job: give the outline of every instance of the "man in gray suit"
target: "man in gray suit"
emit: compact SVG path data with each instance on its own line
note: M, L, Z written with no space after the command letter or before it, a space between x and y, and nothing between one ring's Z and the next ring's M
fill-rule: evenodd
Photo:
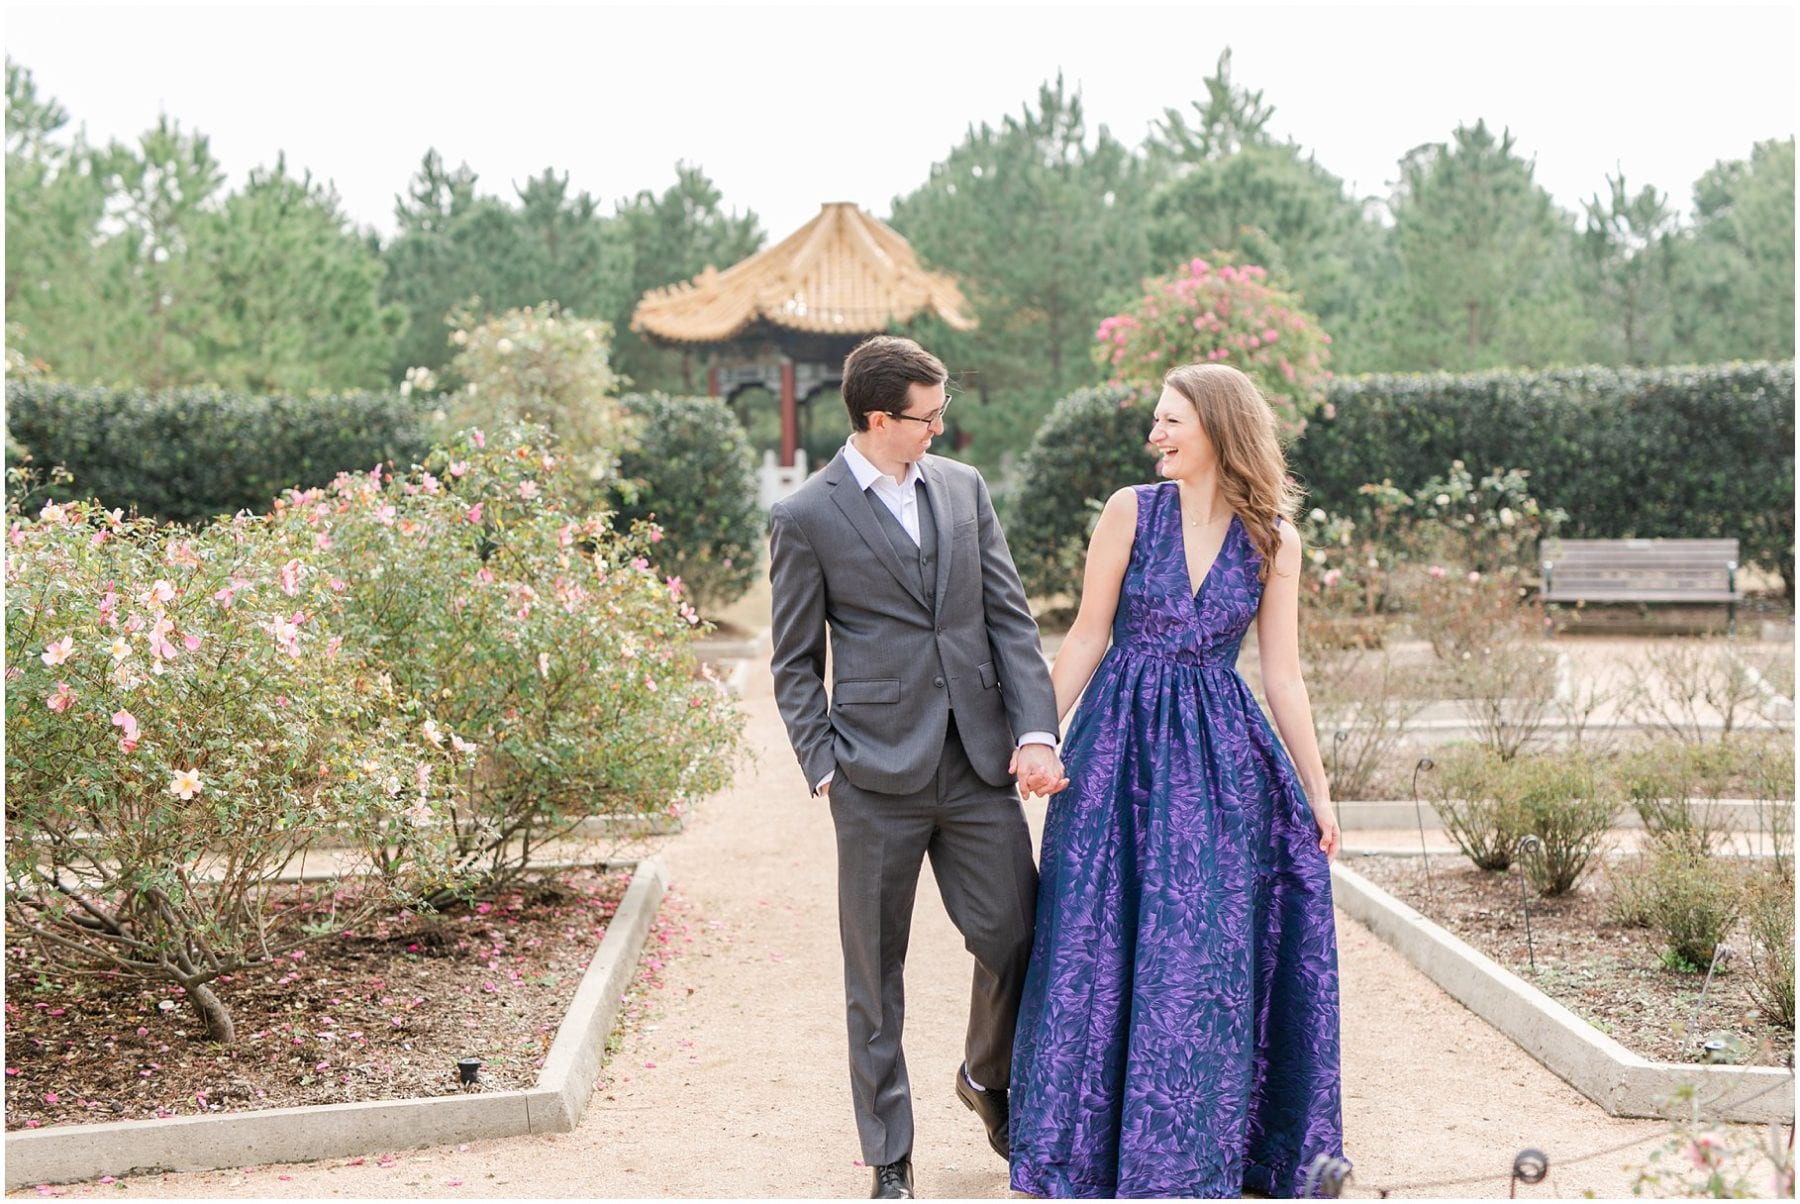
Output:
M968 466L926 455L948 404L945 365L911 340L880 335L859 345L846 360L842 390L853 430L842 452L770 513L775 695L808 785L828 798L837 837L840 927L844 955L852 1094L864 1162L874 1169L874 1198L913 1196L911 1092L901 1044L904 1002L903 970L921 861L928 853L946 908L976 960L971 1013L955 1092L984 1122L992 1148L1007 1156L1007 1100L1013 1033L1032 936L1037 878L1014 772L1029 792L1050 794L1066 785L1054 749L1058 717L1037 631L982 477ZM832 686L825 690L828 630Z

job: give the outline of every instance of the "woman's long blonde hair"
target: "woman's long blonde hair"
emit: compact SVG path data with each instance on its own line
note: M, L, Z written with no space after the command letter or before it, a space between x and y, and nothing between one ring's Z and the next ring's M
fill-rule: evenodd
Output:
M1273 568L1280 543L1277 519L1295 522L1302 493L1291 478L1276 431L1274 414L1253 381L1239 370L1222 364L1198 363L1170 369L1163 382L1193 405L1201 426L1215 450L1222 489L1229 506L1238 515L1262 561L1258 577L1266 582Z

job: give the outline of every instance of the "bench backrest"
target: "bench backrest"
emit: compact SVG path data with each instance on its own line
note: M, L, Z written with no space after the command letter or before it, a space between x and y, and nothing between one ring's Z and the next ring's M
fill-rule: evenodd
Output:
M1732 568L1738 563L1739 541L1735 539L1620 539L1600 540L1544 539L1539 544L1540 562L1554 569L1555 591L1560 594L1580 591L1625 588L1667 591L1728 589Z

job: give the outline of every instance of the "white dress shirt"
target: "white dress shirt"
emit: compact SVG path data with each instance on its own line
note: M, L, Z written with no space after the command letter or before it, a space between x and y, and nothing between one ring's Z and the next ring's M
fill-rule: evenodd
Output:
M922 480L922 473L917 462L910 463L904 476L899 482L876 466L857 448L853 437L846 441L844 452L846 462L861 489L870 493L886 506L917 546L920 540L917 486ZM1033 731L1020 736L1017 745L1040 744L1054 747L1057 741L1053 732ZM821 779L814 788L815 795L834 779L835 773L830 773Z

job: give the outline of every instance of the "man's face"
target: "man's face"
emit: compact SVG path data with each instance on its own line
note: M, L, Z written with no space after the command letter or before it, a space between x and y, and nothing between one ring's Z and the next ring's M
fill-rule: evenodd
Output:
M901 463L910 464L917 462L929 451L933 436L944 431L943 412L948 402L945 385L913 383L909 386L906 403L899 416L883 412L870 415L870 433L882 454Z

